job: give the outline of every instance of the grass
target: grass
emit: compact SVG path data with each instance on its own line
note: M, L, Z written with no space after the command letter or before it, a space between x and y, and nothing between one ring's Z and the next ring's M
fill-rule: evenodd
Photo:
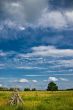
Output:
M33 91L35 92L30 91L28 92L20 92L20 96L21 96L24 102L24 103L25 104L21 105L16 106L18 105L11 106L7 105L7 103L9 99L11 96L12 92L0 92L0 110L73 110L73 91L60 91L56 92L40 91Z

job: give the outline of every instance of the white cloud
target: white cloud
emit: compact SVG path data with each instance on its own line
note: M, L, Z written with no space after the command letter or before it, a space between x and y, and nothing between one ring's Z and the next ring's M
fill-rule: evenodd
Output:
M39 75L36 74L32 75L26 75L24 76L31 77L40 77L49 76L47 75L41 75L43 74Z
M38 25L41 27L45 28L50 27L55 29L59 29L57 30L62 29L67 29L68 28L69 30L70 26L72 29L73 23L73 10L68 10L62 11L64 10L59 11L61 10L50 11L49 9L45 8L43 11L42 15L41 16L38 21Z
M46 9L43 13L40 19L39 20L38 25L45 28L50 27L57 29L59 29L67 27L67 23L65 18L63 14L59 11L50 11Z
M53 74L56 76L73 76L73 74L71 73L65 74L67 73L63 74Z
M2 22L2 26L4 30L4 26L6 25L10 28L13 28L17 30L21 30L21 31L25 30L26 27L23 25L15 22L15 21L8 19L6 19L6 20Z
M70 81L68 79L64 78L60 77L62 78L50 77L49 77L48 81L55 81L53 82L59 81L63 81L65 82ZM56 76L57 76L57 75L56 74Z
M20 69L46 69L44 68L32 66L18 66L15 68Z
M19 66L15 68L19 69L33 69L33 67L27 66Z
M0 88L1 87L4 85L0 84Z
M48 80L43 80L43 82L48 82Z
M61 81L70 81L68 79L64 78L60 78Z
M30 82L26 79L21 79L17 82L23 83L27 83Z
M73 67L73 59L69 59L67 60L59 60L58 62L60 65L61 67L61 65L65 67ZM73 71L72 69L69 69L69 71Z
M47 80L51 81L55 81L55 82L59 80L55 77L49 77L49 79Z
M37 83L39 81L35 80L32 80L33 83Z
M12 5L10 6L15 7L20 7L20 4L18 2L14 2L10 4Z
M73 56L73 50L71 49L57 49L56 47L52 46L40 46L36 47L32 47L32 53L23 54L19 54L18 56L23 58L28 57L41 56L42 57L46 56L44 57L49 56L54 56L59 57L63 56L61 57L66 56Z
M73 10L69 11L66 11L65 15L67 20L68 20L68 24L73 25Z
M0 67L4 67L6 65L1 63L0 62Z
M7 53L2 51L1 49L0 52L0 56L3 57L7 56Z

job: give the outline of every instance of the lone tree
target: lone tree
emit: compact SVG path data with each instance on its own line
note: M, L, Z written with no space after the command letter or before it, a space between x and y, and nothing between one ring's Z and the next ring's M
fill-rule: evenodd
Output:
M48 84L47 91L57 91L58 90L58 86L55 84L57 83L51 82Z

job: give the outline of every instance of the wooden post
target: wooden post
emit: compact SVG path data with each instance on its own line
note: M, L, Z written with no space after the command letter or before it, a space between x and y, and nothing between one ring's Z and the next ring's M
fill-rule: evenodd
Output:
M14 105L23 104L23 101L18 92L16 88L12 95L9 101L10 106L11 105Z

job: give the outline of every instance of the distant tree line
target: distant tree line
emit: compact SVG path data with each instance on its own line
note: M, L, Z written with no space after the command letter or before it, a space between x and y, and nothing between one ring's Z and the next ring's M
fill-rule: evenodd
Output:
M49 91L58 91L59 90L57 84L54 82L50 82L48 85L46 90ZM21 91L20 88L12 88L0 87L0 91L13 91L18 90L16 91ZM29 89L31 88L24 88L24 91L37 91L37 89L35 88ZM69 91L73 90L72 88L70 89L65 89Z

